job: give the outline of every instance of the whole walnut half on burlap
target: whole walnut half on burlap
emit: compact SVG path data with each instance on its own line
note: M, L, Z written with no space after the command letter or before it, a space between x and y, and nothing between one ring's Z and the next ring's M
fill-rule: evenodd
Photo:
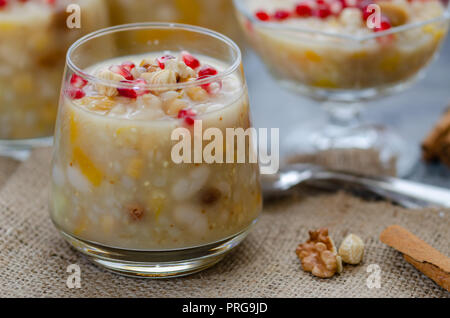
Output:
M323 228L315 231L309 231L309 240L304 243L299 245L296 250L297 255L301 261L302 265L304 271L309 272L318 277L327 278L334 276L335 273L340 273L342 270L342 261L331 238L328 233L328 229Z

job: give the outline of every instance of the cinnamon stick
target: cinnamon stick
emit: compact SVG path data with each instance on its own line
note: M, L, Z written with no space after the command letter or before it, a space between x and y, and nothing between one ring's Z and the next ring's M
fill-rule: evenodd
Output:
M401 226L393 225L385 229L380 236L380 240L384 243L403 253L405 260L411 264L417 269L448 291L450 291L450 258L446 256Z

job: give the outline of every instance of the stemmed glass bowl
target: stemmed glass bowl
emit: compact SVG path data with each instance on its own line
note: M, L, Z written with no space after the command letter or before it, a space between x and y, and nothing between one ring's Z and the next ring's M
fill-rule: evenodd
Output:
M298 127L282 141L282 147L295 154L316 153L329 150L339 150L370 149L378 156L377 160L386 170L395 171L397 175L405 176L413 169L418 157L418 150L415 145L411 145L392 130L378 124L362 124L358 116L365 102L403 91L423 75L426 68L436 55L448 29L450 13L448 3L443 4L442 14L427 20L402 24L380 32L345 34L281 23L271 20L261 22L249 8L250 0L234 0L240 24L252 46L262 59L273 76L282 86L320 103L326 111L329 119L327 125L313 128Z

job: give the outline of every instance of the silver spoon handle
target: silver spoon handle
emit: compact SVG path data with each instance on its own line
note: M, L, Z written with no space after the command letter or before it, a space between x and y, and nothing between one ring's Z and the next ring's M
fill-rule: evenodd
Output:
M431 205L446 207L450 207L450 190L429 185L419 183L411 181L388 177L371 177L345 173L334 171L319 171L314 176L315 179L332 179L360 184L369 188L378 189L395 194L404 196L429 203Z

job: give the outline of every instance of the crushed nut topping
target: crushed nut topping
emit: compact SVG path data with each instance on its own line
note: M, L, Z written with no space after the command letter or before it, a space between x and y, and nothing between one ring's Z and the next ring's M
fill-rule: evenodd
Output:
M310 272L315 276L323 278L328 278L334 276L335 273L340 273L342 270L342 262L341 258L337 253L335 246L331 238L328 234L328 229L323 228L315 231L309 231L309 240L305 243L299 245L296 250L297 255L301 261L302 265L304 271Z

